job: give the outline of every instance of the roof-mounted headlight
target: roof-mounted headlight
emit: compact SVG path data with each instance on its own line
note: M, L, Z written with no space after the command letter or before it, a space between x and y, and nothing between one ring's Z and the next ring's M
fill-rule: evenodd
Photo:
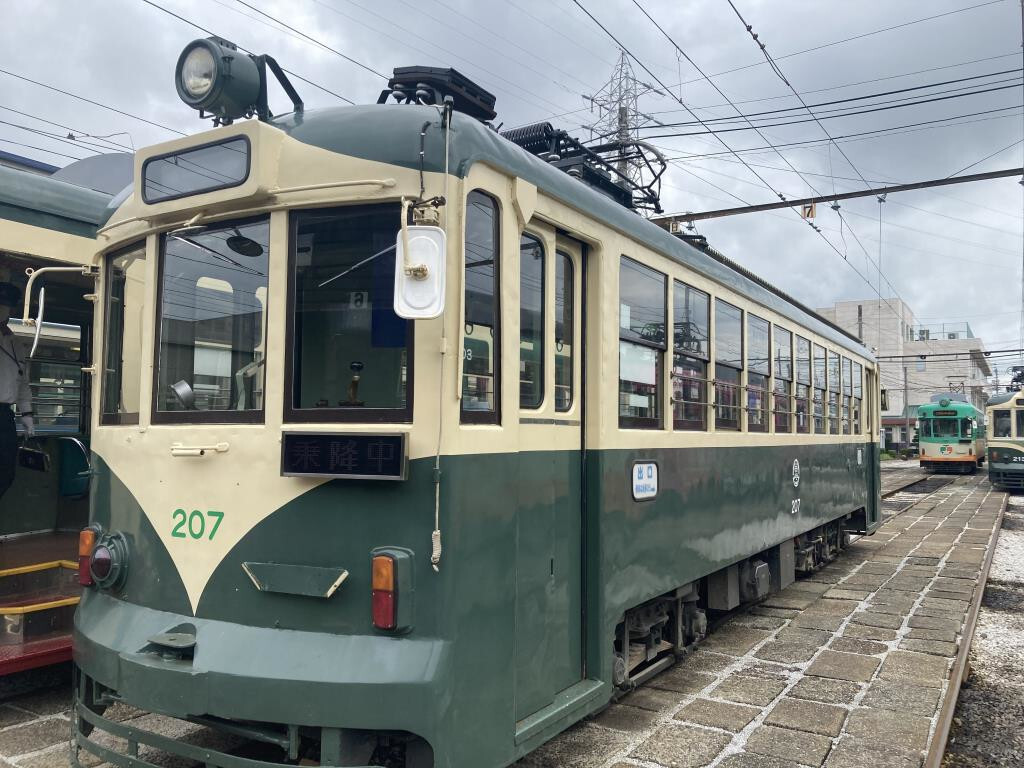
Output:
M178 59L175 75L175 84L180 98L188 105L215 118L217 123L228 124L236 119L256 114L261 101L261 76L260 67L254 57L239 51L233 43L219 38L197 39L187 45Z

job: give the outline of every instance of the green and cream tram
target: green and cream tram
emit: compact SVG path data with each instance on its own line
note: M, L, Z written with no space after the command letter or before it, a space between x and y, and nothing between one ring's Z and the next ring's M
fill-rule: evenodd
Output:
M835 556L851 533L873 533L879 521L877 365L862 344L712 250L692 247L591 186L491 129L486 93L451 71L418 70L381 96L403 102L310 111L236 122L137 152L133 184L98 233L97 376L92 390L92 523L81 535L84 596L76 618L75 754L140 767L150 746L221 768L269 766L120 725L104 711L119 702L279 745L281 762L309 755L325 766L497 768L508 764L663 668L705 634L708 618L781 588ZM210 76L177 81L181 92L230 90L217 63L227 56L241 73L245 56L203 40L185 49L182 68ZM221 118L242 116L229 102L203 105ZM132 755L115 751L110 736L126 739Z
M986 452L984 413L971 404L944 397L936 401L919 406L917 424L919 439L920 467L935 472L951 472L973 474L985 460Z
M1024 394L1018 391L994 395L986 404L986 412L988 436L988 472L991 483L995 486L1005 488L1024 488Z

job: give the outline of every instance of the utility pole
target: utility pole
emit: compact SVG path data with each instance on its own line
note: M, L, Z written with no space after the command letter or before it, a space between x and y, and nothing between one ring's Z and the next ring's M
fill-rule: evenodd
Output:
M907 366L903 365L903 386L904 400L905 422L905 436L907 448L909 448L911 439L910 436L910 417L908 393L908 375Z

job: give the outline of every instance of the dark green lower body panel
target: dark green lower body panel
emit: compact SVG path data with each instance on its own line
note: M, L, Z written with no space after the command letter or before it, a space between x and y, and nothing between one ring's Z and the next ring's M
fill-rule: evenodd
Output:
M554 452L446 457L442 461L441 517L444 551L439 574L428 565L434 505L430 461L411 461L406 482L329 481L263 518L231 551L214 573L193 616L174 566L132 495L97 457L92 517L106 529L127 534L133 558L127 583L114 595L88 590L76 618L76 660L81 670L135 707L180 716L205 716L302 726L409 731L430 743L437 768L497 768L505 766L580 718L602 707L610 699L614 630L626 610L839 518L859 512L871 532L879 521L878 446L863 444L604 451ZM376 632L370 625L370 552L380 546L411 551L412 630L402 636ZM351 575L329 600L257 590L240 567L243 561L347 569ZM194 659L169 661L147 648L151 637L189 624L197 635ZM660 491L652 500L634 501L630 481L635 461L658 463Z

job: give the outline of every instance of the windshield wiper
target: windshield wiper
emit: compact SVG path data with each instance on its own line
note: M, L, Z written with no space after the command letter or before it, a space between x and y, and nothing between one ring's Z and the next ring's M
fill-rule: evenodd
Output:
M395 249L396 245L391 245L375 254L357 263L351 267L319 284L317 287L321 288L338 279L350 273L358 268L383 255Z

